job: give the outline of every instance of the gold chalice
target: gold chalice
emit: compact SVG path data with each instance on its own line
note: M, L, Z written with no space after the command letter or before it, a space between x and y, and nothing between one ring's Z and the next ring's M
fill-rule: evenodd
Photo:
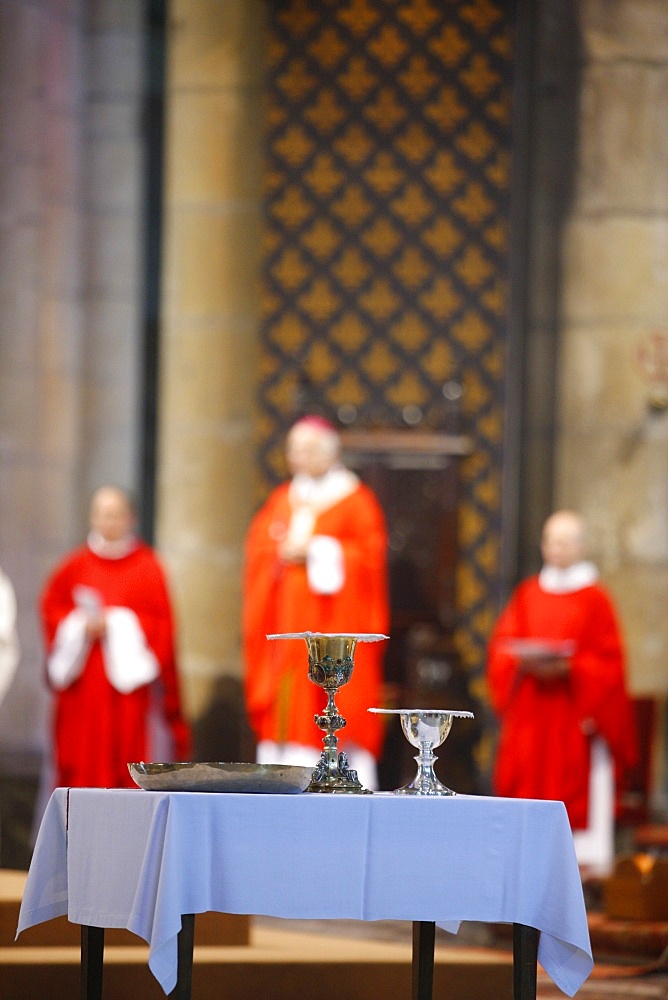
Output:
M414 759L417 763L417 774L409 784L395 790L395 794L442 796L453 796L458 794L441 783L436 777L433 766L437 758L433 750L444 742L450 732L454 718L475 718L471 712L433 709L391 709L369 708L369 712L377 714L392 714L399 715L403 732L409 743L420 751Z
M325 734L323 740L324 748L314 770L307 791L318 792L371 794L362 785L355 770L349 767L346 752L338 750L337 732L345 727L346 722L337 709L335 697L340 688L350 681L354 667L354 652L358 642L380 641L389 637L382 634L350 634L303 632L269 635L268 640L304 638L308 652L308 675L310 681L323 689L327 695L327 703L322 713L314 716L315 723Z

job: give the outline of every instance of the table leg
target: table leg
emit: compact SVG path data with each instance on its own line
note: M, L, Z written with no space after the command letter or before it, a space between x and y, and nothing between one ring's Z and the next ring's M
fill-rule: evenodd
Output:
M540 932L535 928L525 925L513 923L513 954L514 1000L536 1000L537 980L537 957L539 937Z
M423 921L413 921L412 973L412 1000L432 1000L434 961L435 922Z
M178 936L177 950L178 960L177 982L174 989L169 995L170 1000L191 1000L192 994L192 976L195 914L182 914L181 919L182 926Z
M81 976L80 980L81 994L81 1000L102 1000L103 959L104 949L104 928L85 925L81 925Z

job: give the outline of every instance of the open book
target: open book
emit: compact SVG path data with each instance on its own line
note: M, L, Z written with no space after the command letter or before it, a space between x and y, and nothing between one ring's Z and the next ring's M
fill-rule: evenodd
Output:
M536 638L511 638L505 641L504 647L507 652L523 657L566 657L571 655L575 652L576 644L573 640L560 640L534 637Z

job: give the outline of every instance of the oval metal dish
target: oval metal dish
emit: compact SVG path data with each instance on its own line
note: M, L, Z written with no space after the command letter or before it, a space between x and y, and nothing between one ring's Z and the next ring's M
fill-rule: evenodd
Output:
M127 764L130 774L137 785L145 790L164 791L182 791L293 794L305 791L311 780L313 767L235 762L191 762L157 763L134 762Z

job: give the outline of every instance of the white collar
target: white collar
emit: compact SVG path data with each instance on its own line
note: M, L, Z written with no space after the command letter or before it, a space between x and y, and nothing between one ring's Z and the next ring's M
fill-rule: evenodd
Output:
M87 543L92 552L101 557L107 559L119 559L124 557L136 549L138 544L138 539L134 534L130 534L116 541L111 541L105 540L98 532L92 531L88 534Z
M591 561L580 561L564 569L547 565L542 568L539 574L539 584L542 590L552 593L568 593L577 591L592 585L597 582L599 575L597 568Z
M343 466L335 466L327 471L323 476L315 478L301 473L294 476L290 484L290 500L293 506L308 506L318 510L328 509L355 491L359 483L358 477Z

